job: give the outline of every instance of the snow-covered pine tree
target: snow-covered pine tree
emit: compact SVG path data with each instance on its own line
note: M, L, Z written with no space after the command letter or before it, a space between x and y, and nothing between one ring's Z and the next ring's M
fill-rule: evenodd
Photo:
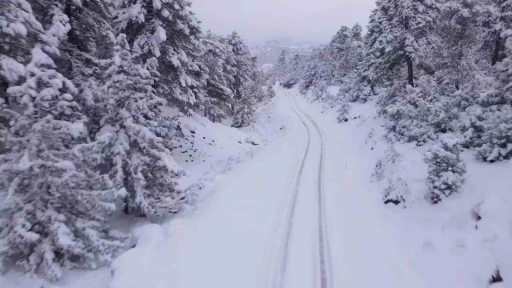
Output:
M99 128L99 121L105 112L103 102L94 96L99 94L94 91L101 85L101 69L100 64L101 60L111 56L113 44L109 36L112 31L110 9L109 5L110 1L101 0L87 1L64 1L64 13L68 16L71 28L68 34L68 38L63 47L62 52L66 54L65 60L66 66L66 74L78 89L77 100L83 108L83 112L88 118L87 127L91 136L95 135Z
M231 88L234 84L236 70L234 66L236 65L233 51L225 38L209 32L202 38L203 46L205 47L203 55L201 57L201 62L208 68L207 91L207 96L204 100L203 108L206 116L213 122L221 121L231 114L231 109L233 102L234 94Z
M415 68L420 68L431 73L428 61L431 54L431 43L435 43L438 41L435 32L436 22L439 17L439 6L436 0L379 0L375 9L370 17L368 44L369 55L375 58L371 64L373 70L373 74L377 75L385 73L384 71L399 70L405 65L408 85L414 86L415 70ZM375 76L372 78L379 78L379 76Z
M481 46L487 59L491 65L495 65L507 56L506 47L507 40L510 36L509 30L512 29L512 0L483 0L481 3L479 27L483 28L480 41L482 44Z
M439 203L443 199L450 196L451 194L456 193L463 183L466 170L465 166L460 157L461 148L457 138L448 134L444 134L439 137L439 145L434 145L426 156L426 161L429 165L429 169L427 181L428 192L427 197L433 204Z
M320 47L313 50L309 57L305 57L304 64L300 66L303 67L302 78L302 82L300 87L301 91L305 91L321 83L321 85L333 85L335 81L336 69L332 66L335 61L330 54L329 50L324 47Z
M479 130L479 138L477 142L482 146L476 148L476 155L478 159L488 162L494 162L512 158L512 108L507 104L505 105L495 105L488 108L480 115L481 121L478 122Z
M481 2L472 0L448 0L441 4L441 17L437 29L437 34L440 35L441 41L437 43L434 52L434 61L436 68L437 76L444 85L451 86L457 90L472 80L478 68L476 60L477 58L478 39L480 28L478 24L478 17L479 13L482 9Z
M392 71L397 65L386 67L386 63L384 62L384 58L386 51L387 43L393 41L393 36L391 33L391 29L387 28L387 19L388 9L384 8L381 0L380 0L376 2L377 8L372 11L369 18L369 22L367 27L366 42L364 57L364 62L361 66L362 71L361 76L372 86L384 86L384 84L392 79Z
M287 64L281 77L282 85L286 88L290 88L296 85L299 81L301 76L300 73L302 59L302 55L295 54L290 60L288 64Z
M5 265L15 264L32 273L37 273L50 280L58 280L62 274L62 268L94 268L100 263L110 261L116 252L123 247L122 236L110 232L105 222L105 216L115 209L114 201L119 197L111 188L108 180L98 174L94 166L88 166L79 148L87 143L88 132L84 124L86 120L81 111L81 107L75 100L77 89L60 71L52 57L60 56L60 42L64 40L70 28L67 17L62 11L62 6L57 3L45 7L35 15L29 2L21 0L1 2L7 6L2 15L1 37L10 43L4 47L1 73L9 87L6 91L9 100L1 102L0 115L9 118L8 129L4 135L6 151L0 155L0 197L3 203L1 207L0 254ZM44 27L35 17L46 16L49 21ZM15 54L30 51L29 57L17 58Z
M235 70L234 80L232 89L234 93L235 100L239 100L245 97L244 92L254 79L256 71L255 61L253 59L247 46L244 42L240 37L237 32L233 32L232 34L228 36L228 43L231 47L234 54L235 64L234 66Z
M163 109L166 104L165 100L157 96L154 85L159 76L156 58L148 58L144 64L137 64L138 56L131 51L125 35L121 33L115 41L114 56L105 63L104 84L100 90L107 102L107 115L101 120L102 128L97 137L96 147L92 147L89 153L98 153L102 160L102 171L110 176L117 190L124 192L124 212L145 217L160 216L166 213L177 212L180 208L180 204L185 198L185 193L178 188L175 180L179 175L180 171L171 154L167 143L176 131L176 124L166 117Z
M272 85L268 84L266 94L267 94L267 98L274 98L276 95L274 87Z
M363 59L364 47L364 43L362 37L362 28L359 24L355 24L350 31L350 40L346 49L346 53L344 53L342 60L343 65L340 69L346 70L345 74L353 73L355 72Z
M331 79L328 79L328 83L337 84L337 85L341 84L343 78L350 72L352 63L348 61L348 56L352 51L352 33L351 29L343 25L340 29L331 40L331 41L325 48L323 55L325 55L322 60L329 71L327 73L329 74Z
M494 73L496 78L496 82L493 87L481 95L478 99L476 113L472 113L474 121L478 129L475 129L478 134L476 143L478 148L477 153L478 158L488 162L493 162L512 158L512 84L512 37L510 37L507 42L506 58L499 62L494 67ZM512 29L508 31L512 32Z
M232 123L232 127L236 128L240 128L248 126L253 123L254 116L254 112L253 103L251 103L250 99L246 98L244 98L239 101L237 101L235 105L233 119Z
M187 0L174 0L170 1L154 0L114 0L114 30L117 34L122 33L127 35L127 40L132 49L143 62L154 57L158 60L158 71L160 75L155 84L158 94L169 102L177 105L181 108L187 109L197 104L204 97L206 81L205 68L198 60L202 49L200 39L201 31L195 16L190 10L191 3Z
M287 64L288 66L287 52L286 50L282 50L278 57L277 61L274 67L273 68L273 72L277 78L281 80L285 77L287 72L288 72L288 69Z

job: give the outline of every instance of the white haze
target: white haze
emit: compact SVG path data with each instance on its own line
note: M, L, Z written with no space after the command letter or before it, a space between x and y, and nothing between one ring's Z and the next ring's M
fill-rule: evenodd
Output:
M364 26L367 24L369 14L375 6L375 0L192 0L192 8L196 13L199 19L203 24L203 29L212 31L221 34L227 34L235 30L245 39L252 44L260 43L272 39L286 39L300 41L308 41L318 43L326 42L334 35L341 25L353 26L356 22Z

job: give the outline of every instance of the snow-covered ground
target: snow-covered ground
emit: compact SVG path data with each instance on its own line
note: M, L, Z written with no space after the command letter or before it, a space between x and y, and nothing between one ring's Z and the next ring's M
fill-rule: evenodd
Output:
M321 103L311 103L299 95L298 91L278 88L275 99L261 110L256 124L242 131L206 121L198 115L182 119L181 126L187 137L174 152L177 160L186 170L193 171L180 183L196 195L188 211L160 224L139 223L133 231L135 247L122 254L110 267L91 272L69 272L60 282L49 285L12 272L0 278L0 287L143 288L177 287L190 288L219 287L405 287L487 287L491 276L498 267L505 282L512 277L512 211L511 207L512 163L484 164L474 161L469 151L464 154L468 170L467 180L461 192L433 207L423 199L427 169L422 157L428 148L399 143L391 144L384 139L384 130L375 103L353 104L347 122L337 124L335 111L323 108ZM383 205L383 191L389 187L400 190L407 200L397 205Z
M427 287L488 287L492 276L499 270L504 282L490 286L512 287L508 279L512 279L512 208L512 161L492 164L477 161L471 151L464 151L463 156L467 168L466 181L460 192L436 205L428 204L424 197L426 191L427 165L424 161L424 155L430 147L418 147L410 143L389 143L385 138L384 121L378 115L378 109L376 103L370 102L365 104L351 104L351 113L347 116L348 122L336 124L340 137L346 139L338 146L351 161L347 161L345 172L339 177L349 177L353 179L363 179L354 192L366 190L370 192L369 202L377 201L375 211L382 214L380 219L388 236L399 248L399 253L406 268L415 275L415 279ZM389 188L394 188L394 192L405 196L405 202L396 206L391 203L383 206L384 191ZM326 108L322 103L314 103L311 109L317 111L317 117L335 121L337 115L335 109ZM371 233L353 241L371 241L364 245L382 248L380 242L389 240L378 239L376 234ZM351 217L349 221L358 226L366 226L361 220ZM368 269L368 278L374 277L375 269ZM409 273L399 269L390 271L393 274ZM358 287L368 287L364 279ZM331 87L329 92L336 94L338 89ZM403 287L394 284L380 287ZM420 283L414 283L411 287L417 287ZM380 260L376 258L365 263Z

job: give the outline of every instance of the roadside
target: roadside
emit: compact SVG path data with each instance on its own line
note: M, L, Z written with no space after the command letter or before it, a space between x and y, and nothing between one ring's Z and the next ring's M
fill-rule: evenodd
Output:
M359 287L366 287L377 275L387 274L389 278L412 274L427 287L487 287L498 268L503 279L512 279L512 250L510 243L512 236L512 195L510 191L512 184L512 162L488 164L477 161L471 151L463 151L462 156L467 168L466 182L459 193L448 198L436 205L431 205L425 200L427 171L424 155L430 147L418 147L411 143L390 142L385 139L384 121L379 115L378 105L371 101L365 104L351 103L346 122L338 123L336 107L332 108L315 101L306 105L324 127L332 126L331 130L336 130L339 144L331 148L344 152L337 162L343 161L342 171L332 171L332 177L344 191L352 191L350 198L327 201L339 205L332 210L359 209L363 202L373 203L380 224L376 231L386 230L389 239L378 238L379 233L367 230L366 220L350 218L345 215L339 219L348 227L357 226L358 235L339 235L348 245L332 245L333 250L343 249L355 259L341 274L333 273L343 279L360 277ZM378 268L378 262L382 257L363 256L373 254L377 255L388 254L393 260L393 254L400 254L405 262L394 269L384 266L384 271ZM392 203L384 204L387 192L402 196L404 200L396 205ZM354 274L357 265L366 267L367 275ZM392 243L398 251L381 252L390 248L382 243ZM392 282L385 287L405 287ZM336 95L337 87L330 87L329 92ZM367 191L363 195L356 191ZM356 247L362 247L358 253ZM496 283L492 287L504 284Z

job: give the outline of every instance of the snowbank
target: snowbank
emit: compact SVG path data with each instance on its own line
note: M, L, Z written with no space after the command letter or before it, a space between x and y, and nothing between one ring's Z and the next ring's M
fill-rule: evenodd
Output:
M194 114L190 117L183 117L179 119L185 137L181 141L173 152L174 159L187 171L187 175L179 180L180 186L189 191L193 195L188 203L189 209L185 209L185 213L195 208L202 202L207 199L208 193L217 181L219 176L229 171L239 163L252 159L253 155L267 144L282 135L285 122L282 115L275 111L274 99L259 107L256 112L257 118L253 125L240 129L235 129L220 123L213 123L198 114Z

